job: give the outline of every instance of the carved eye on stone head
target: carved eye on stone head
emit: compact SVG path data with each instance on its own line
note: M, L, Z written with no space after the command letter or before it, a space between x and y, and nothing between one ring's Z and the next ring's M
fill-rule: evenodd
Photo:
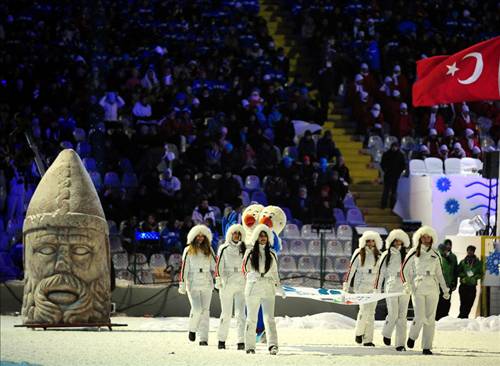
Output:
M77 246L71 249L73 254L82 256L90 253L91 252L90 249L85 246Z
M38 249L37 252L44 255L51 255L55 253L56 252L56 248L54 246L50 245L46 245Z

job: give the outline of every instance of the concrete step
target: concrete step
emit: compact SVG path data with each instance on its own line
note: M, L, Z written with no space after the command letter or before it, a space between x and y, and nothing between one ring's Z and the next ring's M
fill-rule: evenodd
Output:
M348 116L344 115L345 114L335 113L329 113L327 117L327 121L331 121L335 122L340 121L346 121L348 120Z
M378 191L382 192L383 186L379 184L376 185L372 184L354 184L350 186L350 190L354 192L363 192Z
M380 198L376 199L377 198L360 198L356 200L356 204L362 209L369 208L375 208L380 207Z
M365 215L365 221L368 223L378 223L382 224L387 223L393 223L393 224L397 223L401 223L401 219L397 216L393 215L384 215L386 216L378 215Z
M367 166L371 163L371 158L363 155L341 155L343 156L347 166L349 167L352 165L350 164L362 163Z
M370 191L360 192L356 192L356 199L380 199L382 194L382 190L378 191ZM379 212L376 214L382 214L385 212ZM389 212L391 211L386 211Z

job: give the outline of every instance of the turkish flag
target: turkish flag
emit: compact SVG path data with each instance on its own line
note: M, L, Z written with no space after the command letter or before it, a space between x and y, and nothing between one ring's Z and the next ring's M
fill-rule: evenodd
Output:
M500 100L500 36L477 44L450 56L437 56L417 61L417 80L413 85L413 103L414 107L423 106L428 106L466 101L491 100Z

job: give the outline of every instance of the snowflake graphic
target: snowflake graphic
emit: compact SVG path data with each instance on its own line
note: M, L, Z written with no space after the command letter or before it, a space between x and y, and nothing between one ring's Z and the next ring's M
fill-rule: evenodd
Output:
M445 202L445 209L448 214L452 215L456 214L459 210L460 209L460 205L458 201L452 197Z
M437 189L441 192L447 192L451 187L451 181L446 177L442 177L437 180L436 185Z
M500 272L500 252L493 252L487 257L486 264L487 269L491 274L499 276Z

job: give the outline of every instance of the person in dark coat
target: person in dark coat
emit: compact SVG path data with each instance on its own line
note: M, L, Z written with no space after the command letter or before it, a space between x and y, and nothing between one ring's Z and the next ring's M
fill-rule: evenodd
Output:
M302 159L301 160L307 155L314 161L316 161L316 146L314 141L312 138L312 134L310 130L306 130L303 137L300 139L298 149L299 155L299 159Z
M398 143L395 142L391 144L391 148L383 154L381 162L381 167L384 173L384 185L381 203L381 208L386 208L388 199L390 194L390 207L392 208L395 203L397 195L397 186L399 178L406 166L405 159L403 153L400 151Z

